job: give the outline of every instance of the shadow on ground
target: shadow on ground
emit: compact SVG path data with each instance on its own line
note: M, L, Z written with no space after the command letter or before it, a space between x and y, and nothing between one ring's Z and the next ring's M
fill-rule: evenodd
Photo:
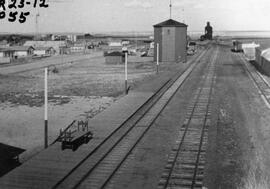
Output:
M23 149L12 146L6 144L0 143L0 155L1 153L0 160L0 177L4 175L13 169L17 167L22 164L19 161L19 155L25 151L25 149Z

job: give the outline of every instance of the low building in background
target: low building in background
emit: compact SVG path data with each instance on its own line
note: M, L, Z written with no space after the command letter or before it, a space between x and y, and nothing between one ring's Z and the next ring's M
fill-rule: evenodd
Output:
M9 46L11 47L1 48L0 49L0 63L10 63L12 59L22 58L29 57L33 55L34 48L31 46Z
M260 45L253 42L254 43L244 43L242 44L242 48L246 58L249 60L255 60L255 48L259 47Z
M17 58L24 57L28 56L33 55L34 48L31 46L13 46L9 48L13 51L14 51L14 57Z
M105 60L106 64L120 64L124 63L125 59L124 55L123 53L118 51L114 51L114 52L109 53L105 55Z
M109 42L108 47L109 52L120 51L121 51L123 46L121 41L111 41L113 42Z
M36 47L33 53L35 56L50 56L54 55L56 51L55 50L53 47Z
M72 53L76 53L85 52L86 48L85 49L85 44L75 44L72 46L70 46L70 52Z
M24 44L24 46L31 46L35 48L36 47L52 47L56 52L56 54L60 54L60 47L67 46L67 45L66 41L26 41Z
M8 47L0 49L0 53L1 52L3 57L15 58L24 57L28 56L33 55L34 48L31 46L12 46Z

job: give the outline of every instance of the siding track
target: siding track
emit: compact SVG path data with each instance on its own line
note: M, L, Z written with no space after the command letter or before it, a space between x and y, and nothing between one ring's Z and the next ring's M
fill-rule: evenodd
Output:
M82 161L79 166L74 169L63 179L56 184L53 188L98 188L105 188L115 174L126 160L132 151L140 141L164 108L196 66L201 58L210 50L208 49L197 57L194 62L183 74L178 74L169 81L155 94L155 98L148 102L147 108L142 111L140 110L137 114L138 118L131 124L122 127L109 138L96 152ZM104 150L100 150L105 147L107 147Z
M188 108L185 120L183 124L179 133L179 136L169 156L166 167L165 167L158 185L158 188L162 189L166 188L170 189L175 188L181 189L179 188L202 188L203 184L204 171L204 167L206 162L205 158L206 152L206 146L208 139L208 128L210 124L210 120L211 112L210 110L211 96L215 79L215 70L216 66L215 62L218 54L218 48L214 54L209 60L210 64L208 64L207 72L202 81L201 87L195 92L192 102Z

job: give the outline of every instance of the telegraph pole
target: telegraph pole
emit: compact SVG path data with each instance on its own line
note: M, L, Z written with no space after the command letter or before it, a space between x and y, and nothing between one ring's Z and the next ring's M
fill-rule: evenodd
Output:
M170 6L169 4L170 10L170 20L172 16L172 5L171 0L170 1Z
M128 94L128 87L127 84L128 86L127 80L128 76L127 78L127 52L125 52L125 94Z
M157 43L157 48L156 46L157 50L157 58L156 56L157 63L156 64L157 68L156 72L157 71L158 74L159 72L159 43Z
M48 69L46 66L45 70L44 85L45 85L44 95L45 99L44 97L44 105L45 103L44 107L45 108L44 115L44 148L46 149L48 146L48 80L47 82L48 78Z

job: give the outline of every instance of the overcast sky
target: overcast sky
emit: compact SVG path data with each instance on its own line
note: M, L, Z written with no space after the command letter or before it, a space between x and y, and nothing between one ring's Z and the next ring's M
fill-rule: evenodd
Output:
M39 28L39 32L89 32L91 33L119 31L153 31L153 25L169 18L169 0L50 0L48 9L40 9ZM198 31L202 30L206 24L206 21L210 21L215 30L247 30L251 31L266 30L270 30L270 0L172 0L173 7L172 10L172 18L178 21L187 23L189 31ZM0 20L1 23L0 32L35 32L35 15L37 10L31 9L31 14L27 19L26 23L22 24L18 23L10 23L4 20Z

